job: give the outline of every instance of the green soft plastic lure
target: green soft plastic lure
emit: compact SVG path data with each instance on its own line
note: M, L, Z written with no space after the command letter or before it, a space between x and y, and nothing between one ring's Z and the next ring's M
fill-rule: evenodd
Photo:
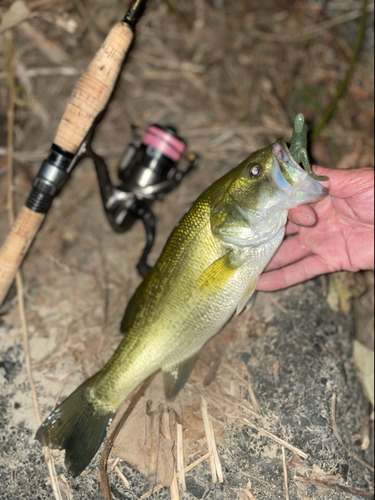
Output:
M312 170L309 160L307 150L307 138L308 128L305 122L304 115L302 114L298 114L295 120L294 128L290 148L290 152L292 156L297 163L301 163L307 172L308 172L309 176L318 181L327 181L330 179L326 176L319 176L315 174Z

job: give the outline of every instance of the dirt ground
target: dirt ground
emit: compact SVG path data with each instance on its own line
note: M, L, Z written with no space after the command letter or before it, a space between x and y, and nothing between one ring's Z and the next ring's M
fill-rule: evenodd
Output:
M136 40L124 66L113 98L95 136L94 149L106 159L116 184L116 166L128 143L132 123L145 130L150 123L172 124L202 160L198 171L154 208L157 218L157 239L149 261L155 262L171 230L197 196L208 186L253 151L274 142L279 136L289 140L295 115L302 111L313 128L317 126L346 70L356 36L362 2L311 2L275 0L229 2L224 0L173 1L151 0L137 28ZM187 492L180 491L180 499L286 499L282 445L253 428L264 429L307 455L305 459L286 447L286 466L291 500L373 499L373 421L352 361L352 344L356 329L351 305L353 276L341 276L339 289L348 292L336 308L328 298L337 293L337 280L329 277L274 294L258 294L255 307L231 322L204 350L178 402L183 410L186 466L207 453L200 401L204 396L213 423L225 482L213 484L209 460L203 462L186 475ZM79 165L50 210L47 218L22 267L32 369L42 418L48 415L54 405L106 362L120 341L119 326L125 306L141 280L135 267L144 245L144 230L139 222L126 234L114 234L105 218L93 166L88 160ZM0 242L8 233L7 124L9 63L15 64L17 98L14 137L14 167L13 188L16 210L20 209L30 191L32 181L47 154L71 92L112 25L123 16L129 2L112 0L27 0L28 19L16 24L13 32L14 54L10 37L0 38ZM54 498L42 448L33 438L38 427L28 379L15 286L0 311L0 495L4 500L18 498L46 499ZM373 7L372 3L362 52L347 90L330 121L312 146L314 162L333 168L373 167ZM85 475L74 479L66 473L62 453L54 453L62 498L100 498L98 456ZM148 492L148 479L127 461L120 461L109 474L114 499L139 499ZM157 404L159 391L157 380L146 396ZM172 498L167 487L153 494L154 499ZM0 16L6 13L12 1L1 1ZM260 409L254 413L251 385ZM126 488L117 469L125 475L130 487ZM366 450L362 449L366 435L370 439Z

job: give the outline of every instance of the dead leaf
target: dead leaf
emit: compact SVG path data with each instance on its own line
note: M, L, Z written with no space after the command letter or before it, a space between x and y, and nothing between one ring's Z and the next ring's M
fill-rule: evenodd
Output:
M370 350L374 351L374 271L368 271L364 273L357 273L356 276L357 279L361 278L364 284L364 294L354 299L354 308L356 327L356 339L360 341L362 345L366 346Z
M118 457L134 466L143 474L148 477L150 464L151 452L151 426L150 411L147 411L147 404L152 394L152 410L161 412L166 406L162 388L157 380L151 387L144 397L142 397L119 434L113 446L113 454ZM160 424L159 449L157 459L156 482L170 488L172 484L175 466L174 448L174 444L176 440L176 415L181 419L179 404L174 402L167 405L174 411L169 411L170 421L170 434L166 433ZM112 425L116 425L125 408L116 417Z
M238 492L238 498L241 500L247 500L248 498L245 492L243 491L245 490L241 490L239 491Z
M201 416L198 416L198 412L200 412L200 405L196 405L183 408L183 420L185 425L184 438L186 440L192 438L198 440L204 438L205 436L204 422Z
M373 407L374 405L374 352L362 344L358 340L354 340L353 345L353 355L358 374L363 387L365 394L370 401Z
M304 475L308 470L308 467L305 462L304 462L295 454L293 454L291 458L287 461L287 466L292 469L297 473L300 475Z
M242 499L249 500L247 499L253 500L257 500L251 491L251 482L249 481L246 487L246 489L241 489L238 493L239 497Z
M136 467L141 473L147 476L149 475L149 469L151 452L150 448L151 438L151 431L150 418L146 412L148 398L143 397L138 404L124 426L114 444L113 449L114 455ZM167 439L160 433L159 450L157 465L156 481L161 484L169 488L172 483L174 467L173 445L173 441Z
M0 26L0 33L15 26L29 17L30 11L26 3L22 0L16 0L9 8L4 14L1 19Z
M319 466L313 465L311 477L307 478L296 476L293 479L302 482L298 484L313 484L317 489L322 496L325 496L328 490L332 488L333 485L338 485L343 478L339 475L332 475L328 474L322 470Z
M332 484L338 484L342 479L343 478L339 475L331 475L323 471L319 466L315 465L313 465L313 473L311 477L313 479L315 479L322 482Z
M329 285L329 292L326 300L333 311L337 312L340 308L347 316L351 310L351 299L356 296L357 292L355 285L354 273L342 272L330 274Z

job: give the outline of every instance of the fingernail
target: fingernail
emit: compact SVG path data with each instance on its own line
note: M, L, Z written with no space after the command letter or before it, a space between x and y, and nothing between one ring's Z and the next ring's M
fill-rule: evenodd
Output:
M290 219L295 223L299 225L306 226L313 226L316 222L316 218L310 214L305 212L296 212Z

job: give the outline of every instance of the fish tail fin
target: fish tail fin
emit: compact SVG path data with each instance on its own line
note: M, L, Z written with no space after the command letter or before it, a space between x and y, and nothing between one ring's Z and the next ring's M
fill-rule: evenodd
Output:
M80 386L49 415L38 429L35 437L42 445L65 450L65 465L73 477L77 476L87 467L99 448L105 436L107 430L115 414L115 410L111 409L92 398L90 391L90 378Z

